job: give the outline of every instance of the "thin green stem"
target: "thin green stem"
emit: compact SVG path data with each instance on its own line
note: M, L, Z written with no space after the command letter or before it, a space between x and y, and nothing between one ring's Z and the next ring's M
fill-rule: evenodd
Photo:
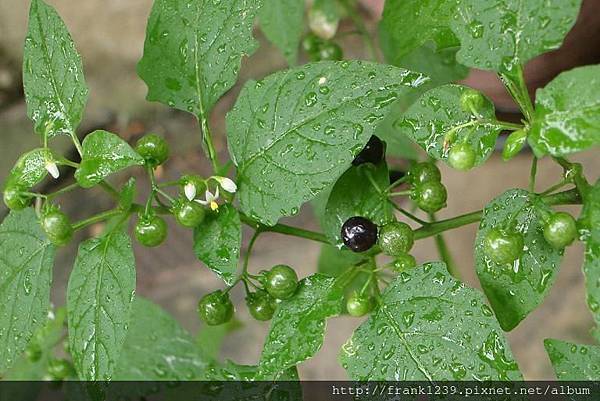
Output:
M378 62L381 61L379 55L377 51L377 47L374 41L372 35L368 31L361 17L357 11L351 3L347 0L340 1L348 13L349 16L362 38L365 45L369 53L370 60Z
M270 232L293 236L327 244L330 243L324 234L312 231L290 226L282 224L277 224L273 226L266 226L249 217L242 213L239 214L243 223L257 230L261 230L263 232Z
M125 213L121 210L117 209L113 209L98 214L96 215L80 221L74 224L73 225L73 229L76 231L86 227L93 224L103 221L120 214Z
M401 191L389 193L388 197L389 196L391 197L400 196L408 196L410 195L412 191L410 190L404 190L406 191Z
M570 180L566 179L564 179L552 186L547 189L539 194L541 196L547 195L554 192L559 189L570 183Z
M102 189L103 189L110 195L115 199L118 200L120 199L120 193L111 185L106 181L104 180L99 183L99 184Z
M507 73L500 73L499 75L507 90L519 106L521 110L529 122L533 121L534 108L525 82L522 65L515 66L515 71Z
M571 175L572 182L574 183L581 196L584 197L586 194L590 186L588 182L582 173L581 166L575 163L572 163L566 159L561 157L553 157L554 160L563 168L565 172L565 176Z
M402 184L408 181L408 177L409 176L405 175L404 176L400 178L392 183L386 188L386 192L388 192Z
M460 274L457 266L444 237L441 233L434 237L435 244L439 255L441 259L446 265L447 269L452 276L460 280ZM431 213L430 218L433 225L436 221L436 217L435 214Z
M54 192L50 193L47 195L48 199L52 199L60 195L71 191L80 187L78 183L73 183L61 188Z
M206 153L211 162L214 174L220 175L220 166L217 154L215 149L209 124L204 112L202 104L201 104L200 118L199 116L203 142Z
M535 156L533 156L530 173L529 188L529 192L533 193L535 190L536 177L537 173L538 158Z
M416 222L421 225L426 225L429 223L425 221L424 221L408 211L402 208L391 200L389 198L388 201L392 206L393 208L401 213L410 219Z
M76 149L80 156L83 156L83 151L82 146L79 140L79 139L74 131L71 131L70 134L72 141Z

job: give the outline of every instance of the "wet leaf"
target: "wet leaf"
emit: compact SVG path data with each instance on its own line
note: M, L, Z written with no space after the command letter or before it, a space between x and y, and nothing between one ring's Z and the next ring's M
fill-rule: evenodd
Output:
M87 188L94 186L111 174L131 166L143 164L143 158L134 151L128 143L115 134L101 130L97 130L86 136L83 142L83 153L81 162L79 167L75 173L75 178L82 187Z
M395 66L404 68L427 75L431 80L429 84L433 87L460 80L467 76L469 69L462 65L456 62L456 54L459 48L453 47L437 49L435 43L430 41L425 43L421 46L413 49L407 53L398 53L399 44L394 39L393 35L387 31L387 27L383 24L379 24L379 40L386 62ZM409 2L403 2L403 4L409 4ZM405 37L401 37L402 42Z
M205 357L197 346L193 337L181 327L175 319L157 305L141 297L136 297L132 309L132 318L113 378L114 380L137 381L191 380L204 378L205 371L210 361Z
M451 21L451 28L461 42L461 48L457 55L457 60L466 66L488 70L502 71L510 70L513 65L524 64L532 58L560 47L566 34L575 23L582 0L494 0L483 2L479 0L460 0L455 16Z
M438 262L424 265L403 273L394 280L383 293L380 307L355 332L341 350L340 360L352 380L398 381L403 380L421 381L454 380L523 380L501 330L491 311L484 301L483 295L452 278L443 263Z
M591 345L579 345L564 341L552 339L545 339L543 342L558 379L569 381L596 381L600 380L600 347Z
M258 366L246 365L241 365L229 360L224 363L211 367L207 372L207 380L216 381L252 381L261 380L261 374ZM297 368L294 366L281 373L281 374L278 378L279 381L295 381L299 380L298 375Z
M326 318L340 314L343 296L342 288L335 279L317 273L300 281L299 287L294 297L279 304L272 320L269 333L266 339L260 359L259 367L261 376L264 380L276 379L281 372L313 356L322 346L326 323Z
M344 245L341 236L341 228L345 221L354 216L361 216L369 219L379 226L393 220L393 211L385 196L380 194L371 183L367 176L369 173L380 190L384 191L390 185L387 165L383 162L376 166L369 164L350 167L335 184L327 202L323 219L323 227L324 232L332 244L340 247Z
M234 283L239 261L242 235L241 228L241 223L238 211L230 204L226 204L219 207L218 211L212 214L208 215L204 222L194 230L194 251L197 257L219 276L228 286Z
M5 183L5 187L12 186L29 189L41 182L48 174L46 167L46 162L53 162L58 165L62 164L57 158L53 151L47 148L38 148L24 154L20 157L11 171Z
M496 140L502 129L496 120L494 105L490 100L484 97L482 106L476 110L480 116L475 115L470 111L464 110L460 103L461 95L466 91L471 89L461 85L449 84L428 91L406 109L408 110L394 122L394 127L398 135L406 135L414 141L432 157L438 160L447 160L449 150L453 143L459 143L461 139L468 135L467 141L476 154L475 165L481 165L493 152ZM454 132L454 138L445 148L444 143L450 132Z
M542 89L538 90L536 97L536 112L533 124L528 139L536 155L540 157L546 154L561 156L577 152L593 146L600 146L600 65L576 68L563 73Z
M119 197L119 207L123 210L130 210L135 200L136 192L136 181L135 177L131 177L123 187L120 192Z
M597 326L595 333L598 340L600 341L600 333L597 331L600 326L600 180L587 193L584 200L584 204L580 220L580 232L582 241L586 244L584 264L583 267L587 297L587 305L593 316Z
M54 260L55 249L45 237L39 225L38 219L33 209L29 208L19 212L13 211L8 215L0 226L0 285L0 374L12 366L23 351L34 333L45 323L50 305L50 286L52 279L52 268Z
M289 65L292 66L297 63L298 49L303 31L303 20L305 5L304 0L263 0L263 5L259 12L259 17L261 29L267 38L276 46L281 50Z
M450 29L449 24L456 11L457 0L436 0L420 1L386 0L381 23L381 28L387 32L388 39L392 44L397 58L403 57L422 46L429 41L434 41L438 50L459 46L458 40Z
M40 135L50 137L60 134L69 134L74 133L81 120L88 96L88 89L84 80L82 62L69 33L64 23L54 9L41 0L32 0L29 15L29 25L25 42L23 68L23 82L27 106L27 114L33 120L35 131Z
M80 245L74 267L69 279L67 291L67 302L69 333L69 347L77 373L82 380L110 380L120 358L130 321L130 312L136 286L135 263L130 237L117 227L101 237L87 240Z
M540 201L533 201L526 190L512 189L497 197L485 207L475 243L475 254L476 270L483 289L504 331L510 331L533 310L540 305L554 282L560 266L563 252L555 249L547 243L543 236L543 227L542 214L552 210ZM486 254L484 248L484 239L491 228L504 228L511 220L516 223L515 230L524 236L524 251L522 256L511 264L499 265L493 262Z
M138 74L146 83L149 89L147 99L151 101L157 101L175 108L192 113L197 116L208 114L219 98L233 86L237 79L242 57L253 53L258 44L252 36L252 31L255 15L261 5L261 0L202 1L178 0L155 0L148 23L144 48L144 54L138 65Z
M238 169L239 197L242 211L267 225L274 225L280 217L296 214L303 203L310 200L334 182L349 166L355 155L363 148L379 123L385 116L391 104L401 96L426 82L426 77L403 69L360 61L314 63L273 74L258 82L251 81L246 84L234 108L227 116L227 129L230 154Z
M10 370L3 375L3 379L9 381L39 381L44 380L47 373L47 364L50 359L54 357L53 352L55 346L63 340L64 329L66 321L66 309L62 308L54 310L50 310L47 315L48 317L45 325L39 328L32 337L27 347L34 346L39 347L40 355L38 361L32 361L24 354L19 358ZM20 400L26 398L16 398Z

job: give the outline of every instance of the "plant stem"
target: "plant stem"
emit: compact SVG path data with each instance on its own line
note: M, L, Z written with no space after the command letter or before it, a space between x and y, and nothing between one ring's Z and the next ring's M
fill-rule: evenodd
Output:
M406 190L404 191L394 192L389 194L389 196L393 197L396 196L408 196L410 195L412 191L410 190Z
M61 188L54 192L48 194L47 197L48 199L52 199L61 194L69 192L74 189L79 188L79 184L77 183L73 183Z
M447 269L452 276L460 280L460 274L457 266L454 260L448 247L445 239L443 234L437 234L434 238L437 249L441 259L446 265ZM436 217L434 213L430 213L430 217L432 224L436 222Z
M349 16L356 28L358 32L361 36L366 47L369 53L370 60L378 62L381 61L377 52L375 43L372 37L368 31L361 17L353 5L348 2L348 0L342 0L341 2L344 7L348 13Z
M108 219L114 216L125 213L121 210L117 209L113 209L98 214L89 218L82 220L78 222L73 225L73 229L76 231L95 223L103 221Z
M243 223L247 225L263 232L271 232L303 238L327 244L330 243L324 234L312 231L290 226L282 224L277 224L273 226L266 226L249 217L242 213L239 214Z
M507 90L521 109L522 112L529 122L533 121L534 113L534 109L525 81L523 73L523 67L520 65L515 66L515 70L508 73L500 73L499 75Z
M422 225L428 225L429 223L419 218L413 214L402 208L392 201L392 200L388 199L389 203L391 204L393 208L401 213L410 219Z
M533 193L535 190L535 186L537 170L538 158L535 156L533 156L531 168L530 173L529 192Z
M79 139L74 131L71 131L70 134L72 141L77 151L80 156L83 156L83 151L82 146L79 140Z
M106 181L104 180L99 183L99 184L101 188L105 190L108 194L112 196L114 199L119 200L120 196L119 192L111 185Z
M214 175L220 175L220 167L213 141L212 136L208 122L203 109L202 102L200 102L201 106L199 120L201 128L203 142L206 153L211 162Z

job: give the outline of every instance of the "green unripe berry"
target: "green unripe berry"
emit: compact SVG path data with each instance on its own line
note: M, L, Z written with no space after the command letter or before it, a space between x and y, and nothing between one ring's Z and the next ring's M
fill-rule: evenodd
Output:
M448 164L452 167L458 170L465 171L470 170L475 164L476 154L470 144L466 143L459 143L451 146L448 156Z
M67 244L72 239L73 233L73 227L70 222L68 216L59 210L55 209L47 212L41 217L41 221L40 223L43 230L50 241L57 246L62 246Z
M343 59L343 51L339 45L333 42L327 41L321 45L318 51L317 55L318 61L339 61Z
M137 240L143 245L149 247L154 247L163 243L167 236L167 225L164 219L158 216L149 216L145 217L141 216L135 227L135 235Z
M198 308L198 312L201 320L207 324L207 325L214 326L223 324L229 321L233 316L235 310L228 294L219 290L216 291L206 295L199 301Z
M461 95L460 101L461 107L465 112L472 113L473 110L478 111L482 108L485 102L485 98L479 91L469 88L464 91Z
M31 202L31 197L22 194L22 192L18 186L13 186L11 185L6 187L3 194L3 198L4 202L9 209L14 210L21 210L27 207Z
M562 249L571 244L576 239L578 231L575 219L569 214L565 212L556 212L549 218L544 227L543 233L544 237L549 244L556 249Z
M347 299L346 307L348 314L354 317L361 317L365 315L370 311L371 307L371 302L369 298L363 297L355 293Z
M75 376L74 368L70 362L64 359L52 359L48 361L47 370L48 374L52 380L59 381Z
M397 272L402 272L410 269L416 267L416 259L411 254L405 253L396 256L392 266L392 269Z
M523 236L519 233L510 233L500 229L494 228L489 231L486 235L483 243L485 255L489 257L495 264L509 264L520 258L523 254L524 242Z
M275 311L276 305L275 301L267 292L260 290L255 293L247 294L246 301L249 312L254 319L261 321L267 321L271 319Z
M413 165L409 170L407 174L410 182L413 186L416 185L431 181L435 181L437 182L441 181L441 175L440 171L436 165L432 163L428 162L422 162Z
M152 167L156 167L164 163L168 159L170 150L168 144L164 138L155 134L147 134L138 140L135 150L145 160L146 164Z
M445 207L447 199L447 192L445 187L441 182L429 181L421 184L413 188L411 195L412 198L420 209L428 213L433 213L438 211Z
M34 363L40 360L40 359L42 355L42 350L40 345L37 341L33 340L27 345L27 346L25 350L25 355L28 361Z
M396 221L385 225L380 229L378 241L381 248L384 253L389 256L398 256L407 253L412 247L414 243L414 235L410 226L405 223Z
M294 269L286 265L276 265L271 270L266 273L264 281L265 288L270 295L278 299L287 299L293 296L298 285L298 278Z
M526 130L522 129L513 132L508 136L505 143L503 148L502 157L504 161L508 161L514 157L521 151L525 144L527 139L528 134Z
M194 201L189 201L186 199L181 199L175 206L173 213L178 223L185 227L194 228L201 224L204 220L206 215L205 207Z

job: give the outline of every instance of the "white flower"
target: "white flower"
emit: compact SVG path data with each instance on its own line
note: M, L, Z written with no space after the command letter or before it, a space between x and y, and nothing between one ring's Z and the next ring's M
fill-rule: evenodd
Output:
M184 185L184 193L187 199L190 201L194 200L196 196L197 190L196 186L193 183L189 182L188 183Z
M217 181L222 188L226 191L230 193L235 193L237 190L237 186L234 181L226 177L216 176L213 177L213 179Z
M203 205L209 205L212 211L219 209L218 208L218 204L216 201L219 197L219 187L217 187L215 193L216 194L214 194L207 189L205 193L205 200L197 200L195 201Z
M49 160L45 162L45 167L49 174L55 179L57 179L60 175L60 173L57 164L53 161Z
M309 26L312 32L318 36L323 39L328 40L332 39L335 35L337 31L339 22L337 19L331 19L326 13L321 10L317 9L312 9L309 13Z

